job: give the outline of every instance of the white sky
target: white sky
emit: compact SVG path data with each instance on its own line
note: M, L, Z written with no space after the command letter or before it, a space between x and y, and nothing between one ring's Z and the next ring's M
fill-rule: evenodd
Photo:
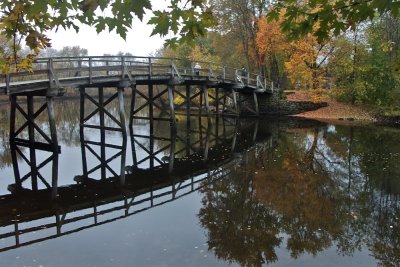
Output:
M52 48L59 50L65 46L77 46L88 49L89 56L100 56L104 54L116 54L121 51L124 52L129 52L134 55L141 56L146 56L162 47L164 42L162 38L158 35L150 37L153 28L146 23L152 15L147 12L142 23L139 19L134 20L133 27L127 34L126 42L114 31L110 33L108 30L104 31L99 34L96 33L96 29L85 25L80 27L79 33L76 33L74 29L66 30L60 28L57 32L53 31L49 34L51 40ZM152 1L153 9L161 9L167 6L166 1L158 1Z
M124 52L128 52L138 56L145 56L154 51L162 47L164 41L158 36L149 37L152 31L152 28L140 22L134 24L134 28L127 33L126 41L113 31L110 33L106 31L97 34L95 28L91 28L88 26L82 26L79 32L77 33L72 29L66 31L60 28L57 33L53 32L49 35L52 44L52 48L59 50L65 46L74 46L79 45L80 47L88 49L89 55L94 56L100 56L104 54L116 54L120 51Z

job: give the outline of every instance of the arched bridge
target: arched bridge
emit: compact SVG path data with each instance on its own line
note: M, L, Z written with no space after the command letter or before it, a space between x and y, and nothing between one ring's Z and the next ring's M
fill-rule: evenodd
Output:
M33 63L31 71L11 73L3 75L4 82L0 86L0 94L10 95L10 144L14 146L27 147L32 151L36 148L54 152L53 159L58 166L57 152L61 150L58 144L54 110L54 97L63 95L65 88L79 89L80 99L80 123L82 135L85 129L98 129L100 133L100 143L105 143L106 131L120 131L126 144L127 128L126 121L129 121L129 129L133 128L136 119L145 119L150 121L165 120L171 123L173 129L176 125L176 115L179 110L189 118L192 114L210 116L210 114L236 116L240 116L241 106L251 114L259 115L257 94L272 94L275 85L259 75L249 73L242 70L219 66L211 63L167 58L124 56L103 56L101 57L73 57L39 58ZM35 120L47 110L49 127L45 128L39 127ZM124 97L126 97L125 91L130 91L129 120L126 119ZM112 114L107 107L114 101L118 102L118 115ZM53 168L52 180L51 184L56 188L57 168ZM33 151L26 160L36 163L36 155ZM18 113L26 120L21 123L15 122ZM36 188L36 175L34 171L32 188ZM106 125L107 118L112 121L114 125ZM16 181L21 181L19 174L15 172ZM11 156L15 159L18 153L14 151ZM44 101L33 101L41 97ZM92 120L97 115L99 120ZM21 104L25 99L26 105Z
M274 84L259 75L241 70L206 62L191 62L187 60L171 58L127 56L103 56L89 57L68 57L38 58L33 63L31 71L15 72L3 75L4 82L0 86L0 94L10 95L31 92L45 91L45 95L62 94L62 89L68 87L78 88L82 86L97 86L106 84L116 86L129 86L133 84L143 85L154 84L185 85L204 85L217 88L232 89L236 91L264 93L273 91Z

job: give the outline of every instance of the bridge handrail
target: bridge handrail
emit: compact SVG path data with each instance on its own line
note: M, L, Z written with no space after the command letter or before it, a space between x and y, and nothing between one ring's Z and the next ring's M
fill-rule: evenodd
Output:
M65 78L89 77L90 83L97 77L108 75L112 72L112 75L120 75L124 78L128 77L132 81L135 74L150 76L167 74L181 79L183 75L196 75L207 78L211 80L221 80L224 82L235 82L243 87L250 86L264 90L268 89L273 90L275 86L273 82L258 74L246 72L246 73L239 69L220 65L216 63L201 61L194 62L187 59L162 57L130 56L119 56L105 55L103 56L54 57L42 58L36 58L33 64L31 72L27 71L14 72L7 74L2 74L0 78L4 79L6 89L8 94L14 78L20 81L33 80L26 78L38 76L43 80L46 79L50 82L50 87L61 87L60 79ZM201 68L197 68L200 64ZM43 76L47 74L47 78Z

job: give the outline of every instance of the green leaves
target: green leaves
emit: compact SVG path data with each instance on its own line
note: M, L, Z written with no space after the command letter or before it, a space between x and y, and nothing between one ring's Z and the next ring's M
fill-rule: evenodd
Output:
M159 34L162 36L166 36L169 31L171 26L170 19L168 12L164 11L164 12L159 11L155 11L154 13L154 17L150 18L149 24L153 24L155 26L151 35L153 36L154 35ZM176 23L173 31L176 32L178 28Z
M150 1L148 0L132 0L130 4L132 12L141 20L143 20L143 16L145 12L146 9L151 10L152 7Z
M337 35L343 32L349 28L353 28L361 22L372 19L376 16L388 13L395 17L399 16L400 2L393 0L371 0L367 1L353 0L334 0L330 1L322 0L311 0L306 4L301 5L297 1L291 0L282 0L277 2L267 15L270 20L278 20L280 11L285 13L285 18L282 24L282 29L292 38L299 38L309 33L313 33L317 38L319 42L323 42L329 38L332 34Z
M205 35L207 29L215 25L215 20L211 9L206 4L206 0L191 0L192 5L186 8L186 6L182 8L180 5L180 1L176 0L172 0L170 5L167 10L159 11L154 11L154 16L149 20L148 24L153 25L154 29L152 35L158 34L164 36L171 32L179 36L175 36L167 41L165 45L172 47L176 46L177 43L192 43L197 37Z

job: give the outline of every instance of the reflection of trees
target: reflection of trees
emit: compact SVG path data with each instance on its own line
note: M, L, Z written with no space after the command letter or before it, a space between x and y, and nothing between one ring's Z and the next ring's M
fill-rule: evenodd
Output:
M339 127L323 127L318 129L283 131L275 141L275 147L257 156L254 160L256 164L251 171L244 171L250 164L245 164L234 170L231 178L223 180L204 190L203 206L199 215L202 225L207 228L210 248L215 247L215 253L220 258L248 266L256 266L277 260L274 250L282 241L280 237L285 236L286 248L294 259L305 253L316 254L332 246L336 246L339 254L352 255L355 251L367 248L381 266L400 266L400 226L398 219L400 215L399 186L398 176L399 170L398 161L400 148L393 137L398 135L398 130L361 128ZM246 228L249 223L251 228Z
M279 231L277 227L278 219L272 212L259 203L255 197L254 187L252 182L254 175L254 168L250 169L246 169L247 165L241 164L230 170L231 174L229 179L220 180L203 189L204 194L203 203L204 207L200 210L199 215L201 224L208 229L208 243L209 249L214 249L217 257L231 262L235 261L245 266L260 266L265 262L274 262L277 258L274 248L281 243L281 239L278 235Z
M305 146L301 147L291 144L292 140L284 137L280 139L280 149L265 159L264 165L267 171L260 173L255 179L257 198L266 206L280 214L280 226L287 235L287 248L291 253L292 257L296 258L306 252L314 255L332 245L332 241L341 234L341 220L345 215L338 204L343 200L338 198L335 185L329 178L325 169L316 159L316 155L318 143L318 131L314 130Z

